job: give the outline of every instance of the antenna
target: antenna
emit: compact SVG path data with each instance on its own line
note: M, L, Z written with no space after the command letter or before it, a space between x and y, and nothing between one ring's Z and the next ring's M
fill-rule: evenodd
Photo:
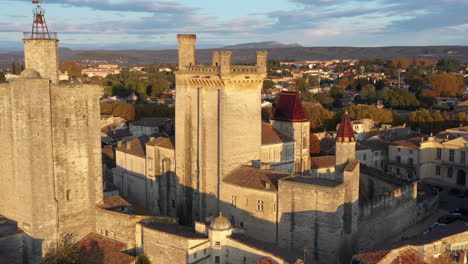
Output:
M45 16L45 10L41 7L40 2L41 1L32 1L32 3L38 5L32 10L33 14L33 22L31 34L31 38L34 39L51 39L51 38L45 19L44 14ZM46 2L41 2L44 3Z

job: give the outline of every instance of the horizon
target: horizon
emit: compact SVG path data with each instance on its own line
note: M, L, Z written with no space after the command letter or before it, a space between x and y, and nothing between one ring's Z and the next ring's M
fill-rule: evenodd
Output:
M283 43L298 43L306 47L383 47L434 46L465 46L468 41L468 19L463 10L468 7L468 2L463 0L392 1L388 0L277 0L269 1L259 0L252 3L245 0L220 4L212 0L194 0L188 4L183 1L156 1L142 0L134 2L126 0L118 0L96 1L52 0L43 5L46 11L46 19L50 30L60 34L61 46L77 50L154 50L175 49L177 42L175 37L177 33L194 33L199 36L198 48L205 49L248 43L262 42L266 39ZM21 50L22 32L29 31L32 24L31 9L35 6L28 0L7 0L8 4L0 12L0 51L11 50ZM249 6L248 12L244 13L245 5Z

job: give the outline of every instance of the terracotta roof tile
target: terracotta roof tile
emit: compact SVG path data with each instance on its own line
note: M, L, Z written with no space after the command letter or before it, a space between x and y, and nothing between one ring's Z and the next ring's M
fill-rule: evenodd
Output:
M366 264L378 264L389 252L390 254L390 250L386 250L388 251L383 251L375 252L360 254L353 256L353 259L359 261L359 263Z
M278 185L278 179L286 177L291 174L286 173L254 168L254 167L243 165L231 172L226 177L223 181L229 183L241 186L263 190L273 191L277 191Z
M407 139L395 141L391 144L395 145L414 149L418 149L423 138L421 137L415 137L413 138Z
M262 145L276 144L286 142L293 142L294 140L290 137L278 130L274 128L270 125L265 123L262 123Z
M139 138L135 138L123 144L122 147L119 147L115 149L125 153L137 156L144 158L146 157L146 151L144 146L142 142Z
M130 264L134 262L135 258L122 252L127 249L127 245L118 241L93 233L90 233L78 242L75 246L80 252L80 263L95 264Z
M282 121L299 122L304 122L309 120L306 115L304 111L300 99L298 91L283 91L278 101L273 117L274 120Z
M338 131L336 141L341 142L355 142L356 140L354 136L354 131L351 124L349 117L347 113L346 112L343 116L341 124Z
M175 145L172 139L164 137L159 137L147 143L147 145L154 146L158 146L169 149L175 149Z
M350 160L345 168L345 171L351 172L355 170L355 169L359 164L359 160Z
M311 169L330 168L335 166L335 162L336 158L335 156L321 156L317 157L313 157L310 159L311 163Z
M116 196L109 197L104 199L103 204L99 206L104 209L112 209L118 207L129 207L132 205L120 196L116 195Z

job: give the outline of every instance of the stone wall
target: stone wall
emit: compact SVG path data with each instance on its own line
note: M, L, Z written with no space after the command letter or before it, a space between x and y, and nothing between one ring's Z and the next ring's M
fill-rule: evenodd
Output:
M343 246L341 242L344 235L343 224L345 189L343 184L324 186L297 181L292 181L287 178L279 181L278 202L279 200L279 246L299 250L306 249L307 253L306 262L323 263L339 263L342 256ZM325 181L331 184L330 180L320 179L321 181ZM307 177L302 177L306 181Z
M277 192L256 190L234 185L224 182L221 194L221 211L223 215L230 219L232 224L236 226L239 226L245 230L245 234L259 240L275 243L277 240L277 223L278 219L277 208ZM257 207L259 200L263 202L263 211L259 211Z
M46 39L24 39L25 67L27 69L32 69L38 71L41 75L43 77L51 80L53 84L58 84L59 80L58 73L59 73L58 44L58 40Z
M358 237L357 246L356 248L358 252L365 252L372 251L376 246L394 236L401 233L404 229L417 222L422 215L418 218L418 213L421 214L416 198L417 192L417 183L411 183L395 190L385 195L377 197L369 202L364 202L360 204Z

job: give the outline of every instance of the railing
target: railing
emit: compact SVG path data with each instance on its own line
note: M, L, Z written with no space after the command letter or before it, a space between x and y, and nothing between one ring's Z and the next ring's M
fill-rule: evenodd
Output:
M219 67L213 66L204 66L198 65L196 66L189 66L187 67L187 71L201 73L219 73Z
M233 65L231 68L232 72L239 73L254 73L258 72L258 67L256 66L243 66Z
M57 32L40 33L32 32L23 32L23 39L43 39L58 40L57 36Z

